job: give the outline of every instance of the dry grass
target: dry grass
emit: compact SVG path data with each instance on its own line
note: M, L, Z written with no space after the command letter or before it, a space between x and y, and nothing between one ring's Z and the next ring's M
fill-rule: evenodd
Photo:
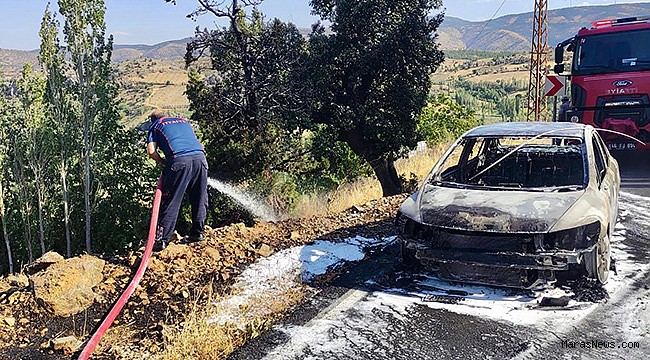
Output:
M297 205L294 212L294 217L305 218L340 212L353 206L363 204L382 197L382 192L380 182L374 177L360 179L350 184L344 184L334 191L324 194L321 193L304 195ZM451 141L431 147L424 152L415 154L407 158L398 160L395 164L399 175L407 179L415 179L420 183L433 167L440 157L449 146Z
M292 308L301 303L305 296L303 287L291 287L285 289L280 295L276 292L262 293L239 306L237 324L229 322L224 324L211 323L207 320L227 310L216 304L221 303L220 299L211 295L207 296L207 301L195 301L191 311L186 317L184 322L176 329L169 329L164 335L165 347L162 353L155 357L161 360L201 359L223 359L244 343L266 331Z
M438 160L444 153L450 145L453 140L449 138L449 140L437 145L431 146L423 153L416 153L415 155L408 158L398 160L395 164L399 175L409 178L413 173L418 180L418 181L422 181L426 175L430 172L433 167Z
M506 68L506 72L499 72L495 68L496 73L485 74L472 77L468 80L476 83L481 82L495 82L498 80L509 80L513 79L521 81L528 81L529 77L529 72L524 70L519 69L516 67L521 65L509 65L503 67Z
M184 85L164 85L160 86L152 86L151 94L145 102L146 105L156 108L167 109L185 107L185 108L189 107L189 101L184 93L186 89Z

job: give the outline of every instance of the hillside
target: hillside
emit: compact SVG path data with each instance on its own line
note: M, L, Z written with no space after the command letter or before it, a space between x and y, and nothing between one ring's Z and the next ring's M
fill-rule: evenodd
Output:
M24 64L29 63L35 66L38 64L38 50L29 51L0 49L0 77L12 78L19 74Z
M452 17L446 17L439 30L439 40L443 49L449 50L468 49L500 51L526 51L530 49L530 40L532 32L532 12L527 13L508 15L497 18L490 21L472 22ZM607 18L619 18L637 16L650 13L650 3L641 3L637 4L621 4L605 6L585 6L553 10L549 10L549 44L552 48L556 44L570 37L583 27L588 26L594 21Z
M183 59L186 51L186 44L192 39L188 37L183 39L168 41L153 45L135 44L137 45L115 45L114 48L112 60L115 62L123 62L129 60L142 58L146 59L165 60L178 60Z

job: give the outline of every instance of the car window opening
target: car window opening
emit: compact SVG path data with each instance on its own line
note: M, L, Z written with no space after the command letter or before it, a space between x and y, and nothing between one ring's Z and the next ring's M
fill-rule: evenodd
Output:
M583 144L579 138L557 137L528 138L523 137L503 137L499 138L468 138L461 141L442 164L437 175L433 176L433 184L450 187L482 187L508 190L523 189L542 191L569 191L581 189L585 186Z

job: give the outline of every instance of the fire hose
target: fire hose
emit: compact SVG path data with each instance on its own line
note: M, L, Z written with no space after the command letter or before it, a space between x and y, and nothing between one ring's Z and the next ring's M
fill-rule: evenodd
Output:
M100 325L85 346L78 359L81 360L87 360L105 333L111 325L139 284L147 267L153 249L153 245L156 233L159 210L162 194L162 183L163 179L161 175L159 179L155 193L147 243L139 266L131 281L125 290L113 306Z

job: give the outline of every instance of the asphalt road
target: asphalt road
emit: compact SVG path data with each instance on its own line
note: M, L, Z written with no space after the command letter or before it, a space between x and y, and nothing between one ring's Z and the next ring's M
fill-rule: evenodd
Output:
M234 359L554 359L650 359L650 159L643 155L615 154L621 166L622 183L619 221L612 240L612 255L617 266L605 288L608 298L599 302L573 301L564 309L540 307L539 302L543 296L561 296L571 294L571 289L552 289L544 292L528 293L510 290L446 283L421 274L402 272L397 245L390 246L351 268L331 284L320 289L318 294L270 331L253 340L230 357ZM448 298L430 296L443 294L444 290L464 291L468 294L455 304Z
M621 186L623 191L633 193L639 195L650 197L650 154L626 153L615 153L614 156L618 160L620 168L622 182Z

